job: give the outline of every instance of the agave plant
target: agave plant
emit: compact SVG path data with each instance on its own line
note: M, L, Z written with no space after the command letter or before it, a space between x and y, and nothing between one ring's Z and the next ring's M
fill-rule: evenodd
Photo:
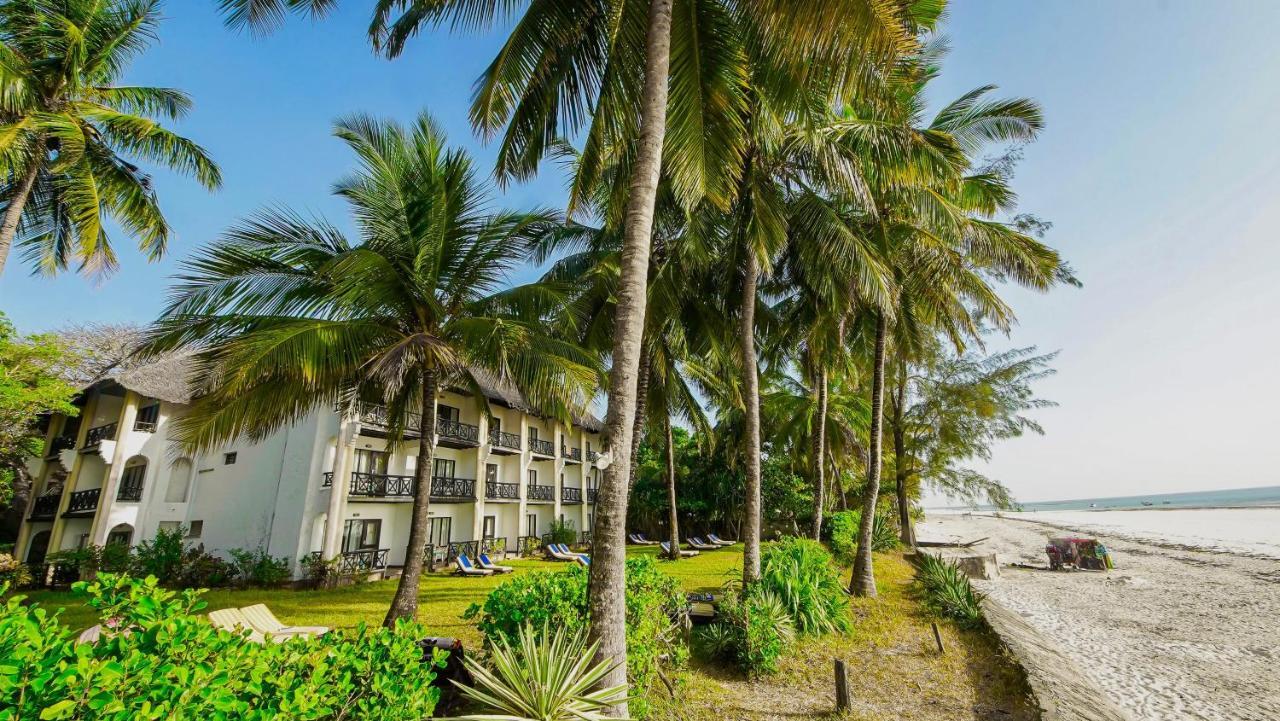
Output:
M626 701L627 687L622 685L593 690L594 686L613 669L609 663L592 664L599 644L587 645L582 630L569 634L562 627L552 634L546 627L539 635L530 624L524 624L518 633L518 646L514 647L504 638L491 650L492 671L468 657L464 662L476 681L476 686L457 684L463 695L496 713L458 717L455 721L594 721L612 718L606 711Z
M937 615L952 619L963 628L981 628L984 623L981 605L984 595L974 589L969 579L957 563L933 554L920 554L917 571L918 581L923 592L926 605Z

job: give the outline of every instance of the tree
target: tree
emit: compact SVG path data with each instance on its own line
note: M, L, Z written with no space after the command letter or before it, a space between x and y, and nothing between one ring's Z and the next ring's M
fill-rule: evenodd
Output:
M159 208L151 178L128 157L158 164L192 177L210 190L221 186L220 171L201 146L164 128L156 119L179 120L191 109L191 99L175 89L116 85L129 62L153 41L160 16L159 0L13 0L0 5L0 157L4 174L0 182L0 274L15 242L37 272L51 275L75 265L87 275L104 276L117 268L117 258L103 221L110 216L138 241L139 247L152 261L164 255L171 230Z
M489 187L479 181L467 153L447 148L445 136L425 113L410 128L360 115L338 122L335 133L359 157L359 171L335 185L335 193L350 205L360 239L353 243L332 225L304 220L288 212L268 212L238 226L186 264L173 298L152 334L151 352L186 346L198 352L195 377L203 380L200 395L175 430L182 442L202 448L242 435L257 440L319 408L338 407L350 416L370 402L385 406L393 440L417 430L418 446L412 519L404 569L385 622L414 616L426 542L436 399L441 388L470 389L481 406L487 402L479 390L483 376L513 383L544 413L564 420L583 409L597 386L599 372L592 357L546 333L546 313L563 301L561 288L547 283L501 288L506 273L524 261L531 245L560 224L553 212L488 212Z
M17 489L21 498L27 488L26 463L31 458L43 455L45 434L38 419L54 414L77 415L78 409L72 402L79 389L62 378L60 369L73 364L70 351L51 334L20 336L4 315L0 312L0 507L9 507Z

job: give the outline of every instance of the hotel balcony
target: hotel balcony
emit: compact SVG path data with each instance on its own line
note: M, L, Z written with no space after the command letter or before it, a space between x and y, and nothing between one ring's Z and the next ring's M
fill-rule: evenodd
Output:
M582 451L580 447L571 448L561 445L561 457L568 463L581 464L582 460Z
M492 428L489 433L490 448L492 453L499 455L510 455L517 454L522 450L520 434L504 432Z
M582 492L580 488L572 487L563 487L561 493L562 504L582 504Z
M593 488L589 488L586 492L586 499L587 503L592 504L596 503L598 493L598 489Z
M555 457L555 447L551 440L542 440L531 437L529 441L531 452L536 456L541 456L545 459L551 459Z
M352 472L347 495L354 500L367 502L386 501L400 502L413 500L415 488L414 477L409 475L398 475ZM431 482L431 502L469 502L475 500L475 479L435 476ZM325 473L324 487L332 486L333 473Z
M588 462L595 462L599 457L599 453L594 450L588 450L586 456Z
M453 420L441 418L436 422L437 438L437 445L444 447L457 449L464 448L474 448L479 446L479 426L468 424Z
M93 516L97 509L101 493L100 487L89 490L74 492L70 495L69 503L67 509L63 514L63 518L74 517L86 517Z
M103 441L115 440L117 433L118 423L114 422L90 429L86 434L85 441L79 450L82 452L89 452L97 449Z
M530 484L527 487L527 501L554 502L555 498L555 490L553 486Z
M28 519L33 521L42 520L53 520L56 516L61 496L61 492L55 493L47 493L36 498L32 507L31 513Z
M488 500L504 500L519 501L519 484L511 483L485 482L485 498Z

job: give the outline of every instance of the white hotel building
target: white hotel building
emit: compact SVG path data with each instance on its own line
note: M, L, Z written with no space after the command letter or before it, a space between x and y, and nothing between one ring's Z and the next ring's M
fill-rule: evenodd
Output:
M319 411L258 443L236 442L210 453L188 457L170 437L172 422L187 410L186 363L179 357L114 372L85 389L78 401L80 417L51 417L46 433L47 455L30 463L34 482L15 549L18 558L38 565L49 551L112 543L136 544L165 528L186 528L189 540L220 556L230 548L264 548L272 555L293 558L295 575L302 575L302 560L311 553L339 559L344 573L382 572L403 565L408 537L418 442L416 430L399 443L389 442L376 407L355 418L343 418L333 410ZM580 535L590 529L600 472L595 463L600 447L600 420L588 416L568 425L538 415L517 391L495 387L485 388L489 409L483 412L473 396L449 390L440 394L431 484L431 552L437 564L478 542L491 549L517 551L527 539L547 533L555 519L571 522Z

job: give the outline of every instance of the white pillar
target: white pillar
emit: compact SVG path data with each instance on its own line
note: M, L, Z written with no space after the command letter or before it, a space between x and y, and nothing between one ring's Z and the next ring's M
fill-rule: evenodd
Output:
M351 459L353 452L353 443L357 428L357 423L344 418L340 423L336 444L333 475L327 507L325 534L322 549L322 558L329 559L336 557L339 553L350 478Z

